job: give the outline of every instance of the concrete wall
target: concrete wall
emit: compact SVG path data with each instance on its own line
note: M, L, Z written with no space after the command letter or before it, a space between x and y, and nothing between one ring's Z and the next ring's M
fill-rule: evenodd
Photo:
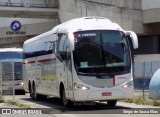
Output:
M160 33L160 0L142 0L142 4L143 16L144 32L144 34L149 35L159 35Z
M152 35L159 35L160 33L160 0L58 0L59 2L59 9L57 17L60 19L55 20L53 16L52 19L28 18L23 18L19 19L23 25L21 30L26 31L26 34L22 35L6 35L6 30L11 30L10 27L11 21L16 18L0 18L0 47L5 46L3 45L9 46L16 45L19 41L19 45L22 45L22 40L24 41L25 40L32 36L38 35L51 29L56 25L58 24L74 18L80 17L91 16L98 16L105 17L109 19L113 22L117 23L125 30L131 30L135 32L139 35L150 35L146 40L145 36L144 38L139 38L142 47L140 47L141 51L140 52L146 53L151 52L156 53L160 50L156 50L155 47L159 49L159 45L158 41L159 37L158 36L155 42L154 36L152 39ZM43 16L45 15L40 12L39 16ZM148 48L146 47L151 44L152 48ZM47 16L50 14L46 14ZM3 15L1 12L0 14ZM5 13L8 14L8 12ZM145 43L142 42L145 41ZM151 50L154 49L154 51ZM55 0L50 0L53 1Z
M47 31L51 30L54 26L58 24L58 20L50 19L39 19L33 18L35 19L31 18L0 18L1 22L0 23L0 36L1 38L10 37L30 35L33 35L40 34ZM18 34L12 35L6 35L7 30L8 31L12 31L11 30L10 26L13 21L15 21L16 20L20 22L22 26L20 30L20 31L24 31L27 33L24 35L16 35Z
M109 19L114 22L118 23L123 29L128 30L132 30L139 34L141 34L143 33L142 16L141 4L141 0L88 0L88 2L85 1L87 0L59 0L59 6L60 4L59 13L60 22L64 22L73 18L88 16L100 16L105 17Z
M0 48L4 48L17 47L22 47L24 42L25 41L30 38L34 36L19 36L17 37L12 37L4 38L0 38Z
M41 19L25 18L0 18L1 22L0 23L0 46L1 48L6 47L22 47L24 41L32 37L45 32L50 30L54 28L53 27L59 24L59 22L58 20L50 19ZM21 30L21 32L25 32L25 34L5 34L9 31L13 32L10 27L11 23L16 20L18 20L21 24L22 26L20 30L19 29L19 33Z
M104 4L112 5L120 7L126 7L132 9L140 9L141 10L142 9L141 0L87 0L93 2L98 2Z
M143 16L143 23L146 24L152 23L156 23L160 22L160 0L142 0L142 4Z
M160 0L142 0L142 10L147 10L151 9L160 8Z
M156 23L160 22L160 7L158 8L146 10L143 10L143 23L145 24L152 23ZM159 0L159 2L160 2L160 1Z

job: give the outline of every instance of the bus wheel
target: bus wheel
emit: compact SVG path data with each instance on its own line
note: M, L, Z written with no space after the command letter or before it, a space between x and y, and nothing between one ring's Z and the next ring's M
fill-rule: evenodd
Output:
M34 101L35 100L37 96L36 93L36 89L35 84L34 82L31 90L31 97Z
M63 93L62 97L63 105L66 106L71 106L72 105L72 101L68 100L66 96L65 89L63 87Z
M107 104L110 106L115 106L117 102L117 100L109 100L111 101L107 101Z
M28 88L29 86L29 91L30 97L32 97L32 93L31 84L29 81Z

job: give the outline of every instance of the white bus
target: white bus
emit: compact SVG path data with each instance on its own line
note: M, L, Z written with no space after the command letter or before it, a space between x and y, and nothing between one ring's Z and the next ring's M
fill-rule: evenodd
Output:
M106 101L110 105L116 105L117 100L132 97L133 83L133 74L132 63L128 39L129 35L132 42L134 49L138 48L138 42L137 37L135 33L131 31L124 31L117 23L113 23L109 20L105 18L99 17L85 17L81 18L77 18L61 24L57 26L50 31L35 37L24 42L23 48L24 52L23 70L24 74L25 89L30 91L30 96L34 99L38 98L42 95L48 95L58 97L62 99L64 105L72 104L70 102L79 102L102 101Z
M0 61L2 69L2 83L3 89L1 90L8 90L12 89L13 78L11 76L12 71L9 70L11 70L7 64L12 64L13 62L14 66L14 77L15 91L19 91L23 94L25 94L23 79L22 70L22 56L23 52L22 48L1 48L0 51ZM7 65L4 65L5 64Z

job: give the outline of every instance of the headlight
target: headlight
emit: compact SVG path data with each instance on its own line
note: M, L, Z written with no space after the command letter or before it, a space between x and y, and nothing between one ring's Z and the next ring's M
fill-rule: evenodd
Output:
M19 84L24 85L24 83L22 82Z
M80 84L74 83L74 87L77 91L78 89L81 90L89 90L90 88Z
M123 85L122 87L125 88L132 88L133 86L133 81L129 82Z

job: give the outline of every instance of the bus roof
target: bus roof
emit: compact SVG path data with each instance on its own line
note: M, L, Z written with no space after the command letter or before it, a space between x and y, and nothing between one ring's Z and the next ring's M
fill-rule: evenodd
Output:
M0 48L0 52L22 52L24 50L21 48Z
M71 31L86 30L93 30L100 29L115 30L122 30L122 28L117 24L112 22L108 19L103 17L99 17L94 16L90 17L85 17L73 19L64 23L60 24L59 27L58 32L59 32L64 29L65 30Z
M58 25L51 30L49 31L34 37L24 42L24 45L33 41L44 37L51 34L58 33L66 33L72 31L70 32L74 32L82 30L119 30L123 31L121 27L117 24L112 22L108 19L103 17L99 17L94 16L90 17L85 17L73 19Z

